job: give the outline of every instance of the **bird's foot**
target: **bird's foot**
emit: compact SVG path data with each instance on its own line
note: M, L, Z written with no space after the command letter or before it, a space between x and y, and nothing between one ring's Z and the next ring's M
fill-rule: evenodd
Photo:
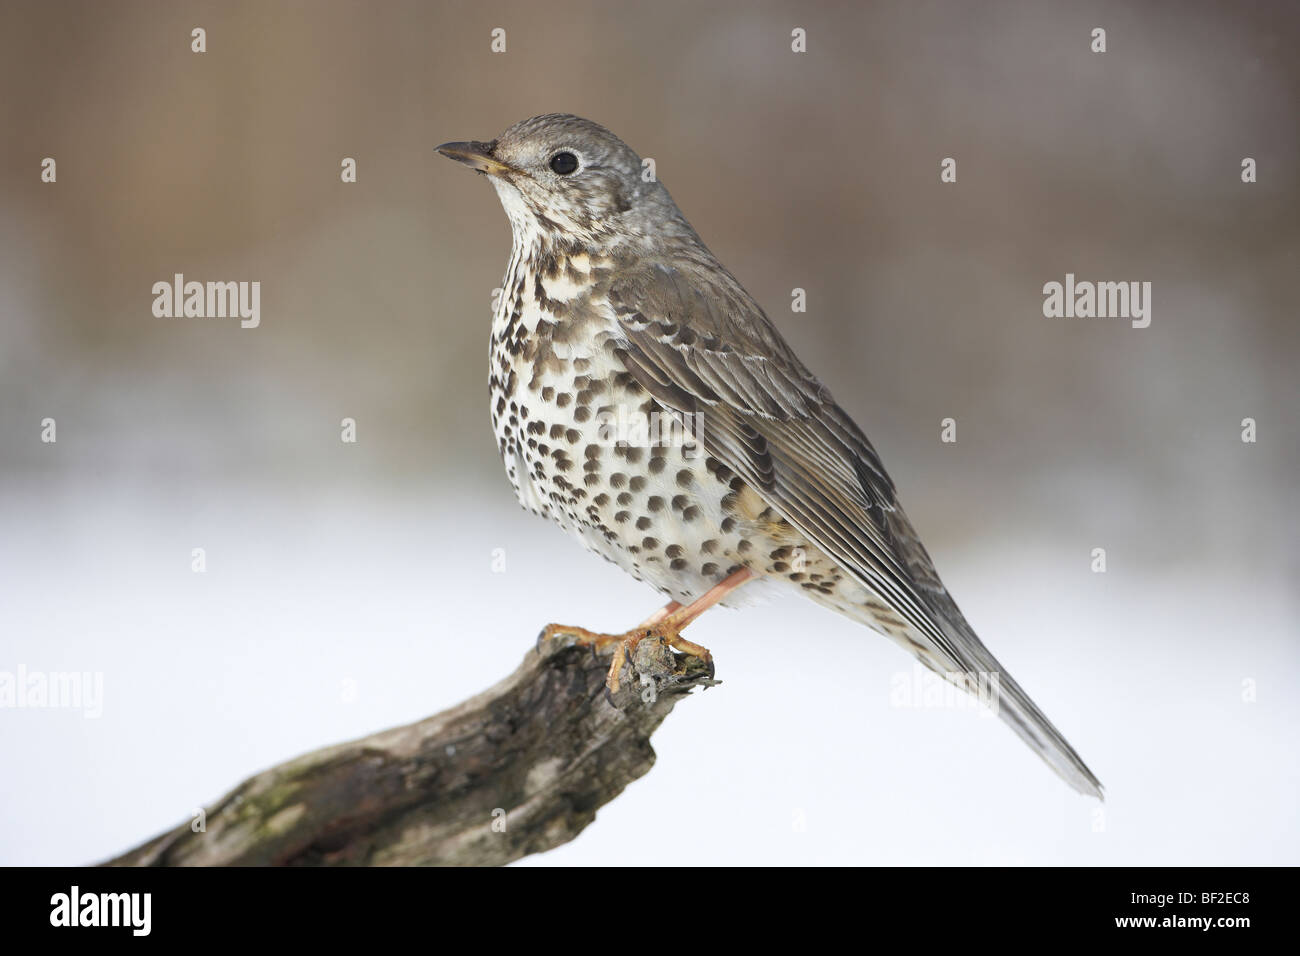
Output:
M600 654L613 647L613 657L606 678L606 685L611 693L619 692L621 672L631 658L640 642L646 639L658 639L670 647L700 659L706 664L710 679L714 674L713 657L708 649L683 637L680 632L685 625L674 621L671 614L650 623L644 624L622 634L610 634L590 631L584 628L553 624L547 625L539 635L538 644L565 636L573 644L592 648L593 653Z
M664 619L653 624L640 626L622 635L616 646L606 680L607 687L611 693L618 693L622 669L634 653L638 644L644 639L658 639L671 648L698 658L705 663L710 679L715 674L712 653L706 648L683 637L680 632L684 625L673 620L673 616L669 615Z

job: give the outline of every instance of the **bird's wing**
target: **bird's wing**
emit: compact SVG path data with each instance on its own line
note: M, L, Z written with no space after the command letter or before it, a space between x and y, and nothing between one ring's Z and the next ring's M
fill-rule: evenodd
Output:
M656 264L615 270L596 292L617 322L616 353L631 376L667 408L696 415L697 434L705 449L751 485L764 499L862 585L874 592L908 623L917 640L909 640L921 661L940 673L998 674L1001 694L999 713L1055 770L1081 791L1100 795L1100 786L1069 745L979 641L943 585L930 558L897 501L894 486L868 439L810 371L801 363L759 307L726 271L712 263L686 271Z
M954 666L962 660L929 602L945 592L929 558L898 508L894 487L872 445L816 378L802 365L763 314L734 281L688 281L680 271L659 265L632 271L622 270L605 295L623 335L616 352L630 374L660 402L680 412L697 414L704 447L746 481L803 533L843 564L845 570L889 602L915 629L929 636Z

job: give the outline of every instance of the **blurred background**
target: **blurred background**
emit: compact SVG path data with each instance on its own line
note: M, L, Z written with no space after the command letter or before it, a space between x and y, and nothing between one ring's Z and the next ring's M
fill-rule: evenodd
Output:
M486 366L490 300L509 255L509 226L489 185L432 152L443 140L486 139L533 113L571 111L605 124L649 158L690 220L872 438L950 589L985 641L1063 731L1108 788L1104 808L1069 791L1001 724L965 709L900 707L890 694L913 666L892 643L796 597L766 609L708 614L690 635L715 651L722 687L682 703L654 739L659 762L576 841L528 863L639 863L1300 864L1297 529L1300 194L1297 190L1300 8L1284 3L891 2L866 4L181 2L5 3L0 46L0 671L102 672L102 717L67 709L0 709L0 864L95 862L182 821L251 773L296 754L440 711L505 676L548 620L622 631L659 605L659 597L515 505L488 425ZM261 282L261 327L228 319L154 318L152 284L173 277ZM1152 321L1044 318L1042 285L1065 278L1152 282ZM668 812L683 815L681 843L646 843L639 826ZM357 160L357 183L339 181L343 157ZM943 158L957 160L957 183L939 182ZM1258 183L1241 182L1242 158L1257 160ZM1092 28L1106 29L1107 53L1090 52ZM807 290L807 313L790 312L794 287ZM356 419L357 442L340 441L341 419ZM793 28L807 30L807 53L791 52ZM57 183L41 182L43 158L57 160ZM190 52L193 28L206 29L206 53ZM1242 442L1242 419L1257 420L1258 442ZM952 417L958 441L940 442L940 421ZM44 418L57 421L57 443L41 441ZM1107 572L1092 572L1093 548L1106 549ZM506 30L506 52L490 52L493 29Z

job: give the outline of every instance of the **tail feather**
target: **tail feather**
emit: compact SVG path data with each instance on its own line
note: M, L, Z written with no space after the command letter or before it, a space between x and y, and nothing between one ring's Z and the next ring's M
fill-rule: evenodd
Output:
M960 688L970 691L975 687L996 689L996 695L988 702L995 712L1052 770L1078 792L1104 800L1103 786L1070 744L978 638L945 592L942 611L934 618L941 623L952 654L936 645L928 636L913 628L884 627L871 610L864 606L847 607L838 602L829 604L841 612L889 636L910 652L928 668Z
M1067 740L977 637L954 605L955 617L950 613L944 616L945 630L963 660L950 661L930 643L931 654L916 654L926 665L960 686L964 675L967 680L978 674L988 675L986 685L996 687L997 693L991 703L997 715L1052 769L1078 792L1104 800L1103 786Z
M1078 792L1104 800L1103 788L1100 782L1065 738L1014 680L986 650L991 667L991 672L999 675L998 683L997 714L1049 766Z

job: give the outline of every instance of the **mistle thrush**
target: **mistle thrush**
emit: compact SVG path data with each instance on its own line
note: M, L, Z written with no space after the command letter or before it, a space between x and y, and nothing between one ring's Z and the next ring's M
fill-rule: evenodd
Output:
M1017 734L1076 790L1101 797L1101 785L1068 743L979 640L949 595L897 499L893 483L865 435L789 347L762 309L710 251L636 153L602 126L572 115L548 114L519 122L493 141L446 143L438 151L488 176L513 226L513 245L492 325L490 356L491 420L509 478L523 507L549 518L594 551L670 597L671 603L626 635L600 635L580 629L551 627L615 649L608 682L615 690L630 647L650 632L707 659L708 651L681 638L682 628L745 582L757 579L793 589L894 639L928 667L968 690L977 679L996 689L992 705Z

